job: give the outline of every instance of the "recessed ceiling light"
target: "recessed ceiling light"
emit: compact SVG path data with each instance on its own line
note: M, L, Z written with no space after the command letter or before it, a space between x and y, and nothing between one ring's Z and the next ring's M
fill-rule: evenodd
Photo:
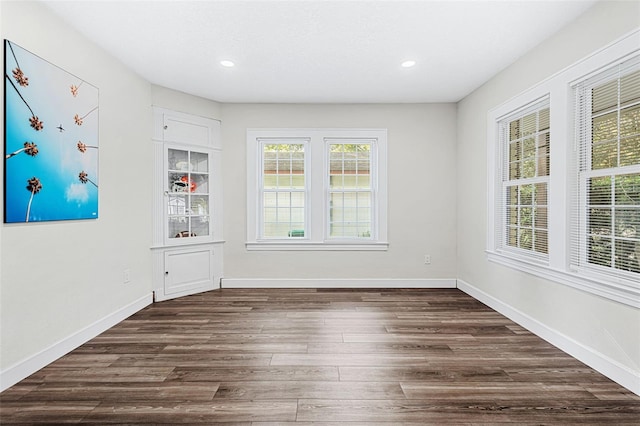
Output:
M412 67L416 65L416 61L412 60L407 60L403 62L402 62L401 66L404 68L408 68Z
M221 62L220 60L220 65L221 65L228 68L233 67L235 66L234 62L233 62L229 60L222 60Z

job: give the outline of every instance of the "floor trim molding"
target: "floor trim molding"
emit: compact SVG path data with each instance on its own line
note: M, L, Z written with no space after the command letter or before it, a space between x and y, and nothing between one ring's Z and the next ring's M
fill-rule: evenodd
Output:
M229 279L223 278L221 282L221 288L306 288L310 289L315 288L423 288L456 288L456 279L343 279L313 279L251 278L235 278Z
M0 393L54 361L68 353L142 309L147 306L153 303L153 295L150 293L116 311L65 338L34 355L27 358L0 372Z
M514 308L463 280L457 279L457 285L459 289L503 315L580 361L631 391L640 396L640 376L630 369L605 355L596 351L553 329L524 313Z

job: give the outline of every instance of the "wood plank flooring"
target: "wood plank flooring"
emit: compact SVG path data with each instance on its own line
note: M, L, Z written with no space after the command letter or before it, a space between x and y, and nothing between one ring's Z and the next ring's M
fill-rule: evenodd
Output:
M246 290L224 289L152 305L0 394L0 424L74 423L123 424L147 423L162 424L226 423L232 425L341 424L360 425L459 424L576 424L640 425L640 398L456 289L430 290Z

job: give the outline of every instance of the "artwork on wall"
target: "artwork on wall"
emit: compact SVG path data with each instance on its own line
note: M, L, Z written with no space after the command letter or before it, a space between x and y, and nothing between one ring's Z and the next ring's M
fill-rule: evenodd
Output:
M10 41L4 40L5 51L4 108L5 114L4 223L51 221L79 219L94 219L98 217L98 140L99 134L98 117L99 95L98 88L31 53Z

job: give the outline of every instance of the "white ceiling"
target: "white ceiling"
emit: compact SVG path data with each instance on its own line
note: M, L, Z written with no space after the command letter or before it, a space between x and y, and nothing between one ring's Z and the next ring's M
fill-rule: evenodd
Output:
M454 102L461 99L593 5L596 0L410 1L383 0L373 1L268 1L139 1L46 1L47 6L74 27L152 83L222 102L371 103L416 102ZM417 61L413 68L401 68L400 63L409 58ZM232 60L237 66L227 69L218 63L223 59Z

